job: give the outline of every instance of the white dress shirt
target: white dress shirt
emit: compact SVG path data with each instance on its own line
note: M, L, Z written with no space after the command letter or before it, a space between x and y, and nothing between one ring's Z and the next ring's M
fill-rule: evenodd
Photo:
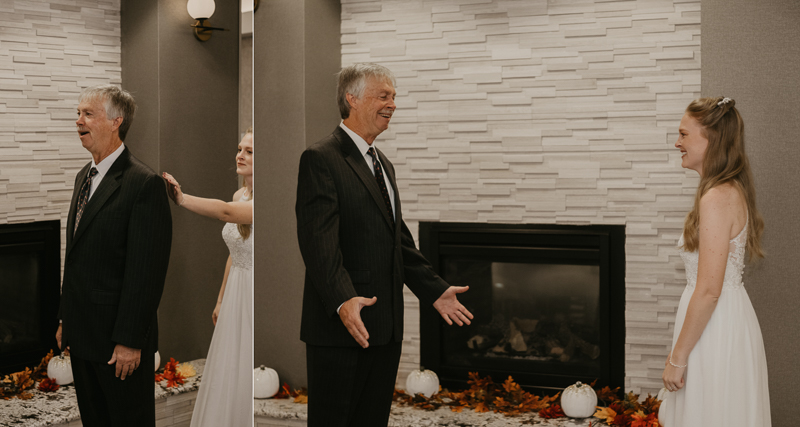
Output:
M361 137L350 129L342 122L340 126L351 138L354 141L373 175L375 175L372 156L367 153L370 147L370 145ZM382 168L386 188L387 188L392 209L393 220L396 220L396 211L394 195L394 191L386 174L386 169L382 164L378 157L378 161L381 165L381 170ZM372 145L374 148L374 141ZM376 156L377 154L377 147L376 149Z
M88 202L94 194L100 183L118 157L121 155L125 148L124 143L98 164L95 164L93 159L91 167L95 167L97 170L97 174L92 179Z

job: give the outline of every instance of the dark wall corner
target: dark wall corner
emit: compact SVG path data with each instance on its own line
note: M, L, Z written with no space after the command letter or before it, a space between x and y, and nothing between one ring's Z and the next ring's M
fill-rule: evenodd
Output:
M234 161L238 140L239 2L234 0L216 0L216 10L211 20L214 25L232 30L227 32L215 32L210 41L200 43L189 28L193 22L186 9L186 2L160 2L156 0L123 0L121 5L122 71L123 87L131 92L137 101L138 110L126 142L133 153L157 172L168 171L178 178L187 194L229 200L238 187ZM160 338L159 348L163 358L173 357L182 361L206 357L213 330L211 315L219 291L228 252L220 233L224 224L173 206L173 243L168 275L159 310Z
M255 337L254 362L276 369L282 380L294 387L306 386L305 345L299 340L304 276L304 266L297 243L294 208L299 158L305 148L331 132L340 121L335 98L336 86L335 73L339 71L341 60L340 31L341 10L338 0L277 0L262 3L254 18L254 136L259 158L255 180L263 197L255 199L255 220L263 237L256 241L255 252L254 315Z

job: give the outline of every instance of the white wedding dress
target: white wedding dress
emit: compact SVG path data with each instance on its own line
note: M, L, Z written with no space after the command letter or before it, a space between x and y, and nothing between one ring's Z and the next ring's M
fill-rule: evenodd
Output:
M742 231L731 241L722 291L714 311L699 340L689 355L685 376L685 386L676 392L667 392L659 412L659 420L664 427L771 427L770 407L766 359L762 335L756 315L742 282L747 231L746 224ZM681 250L680 255L685 265L687 284L680 301L676 318L673 341L673 349L683 325L689 303L696 286L699 254ZM683 247L683 236L678 244Z
M232 261L220 310L210 346L191 421L191 427L251 427L253 422L253 348L252 344L253 334L252 322L253 318L253 229L248 239L243 240L235 224L228 223L223 228L222 235L230 251Z

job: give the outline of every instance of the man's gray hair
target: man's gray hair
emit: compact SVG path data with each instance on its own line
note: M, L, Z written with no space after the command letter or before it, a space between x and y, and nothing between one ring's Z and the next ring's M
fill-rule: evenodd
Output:
M372 63L356 63L342 69L338 74L338 78L337 97L341 118L344 119L348 118L350 114L350 105L347 100L346 96L348 93L359 99L362 97L366 84L367 78L374 78L380 80L388 80L396 87L396 81L392 72L387 67Z
M103 101L107 118L111 120L122 116L123 121L119 128L119 137L123 142L130 127L136 111L136 104L132 95L128 92L115 85L108 84L86 88L80 95L79 102L89 101L95 99L100 99Z

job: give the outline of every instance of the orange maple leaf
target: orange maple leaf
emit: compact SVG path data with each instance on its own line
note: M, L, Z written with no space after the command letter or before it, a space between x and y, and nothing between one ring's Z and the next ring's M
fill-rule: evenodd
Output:
M503 385L503 389L504 388L506 392L511 393L521 390L521 387L513 380L512 376L509 376L505 381Z
M490 410L483 402L479 402L474 408L474 411L477 412L481 413L485 412L489 412Z
M616 411L612 409L607 407L603 408L598 407L598 409L593 416L603 420L607 423L612 423L617 415Z

